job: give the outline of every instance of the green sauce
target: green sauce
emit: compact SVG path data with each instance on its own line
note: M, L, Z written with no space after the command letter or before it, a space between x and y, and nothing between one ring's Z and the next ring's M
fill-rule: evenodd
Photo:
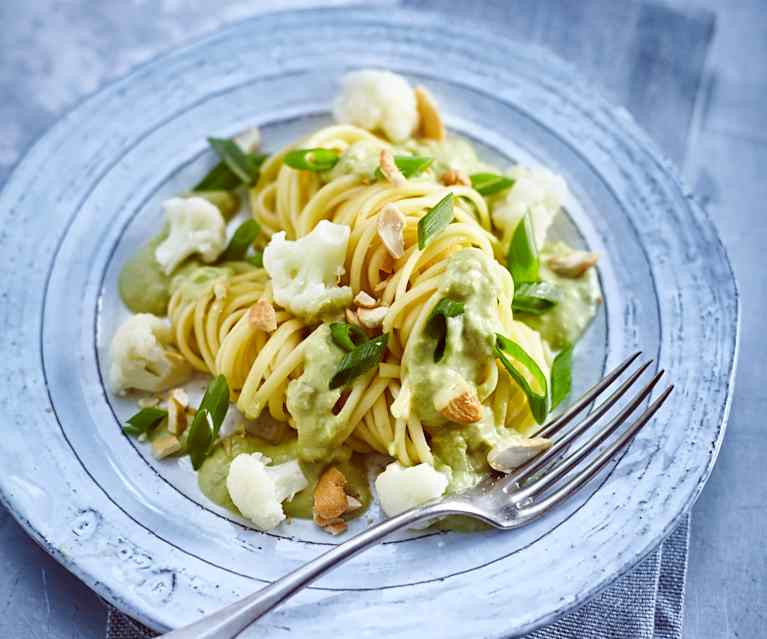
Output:
M432 430L447 423L434 407L434 398L437 393L452 385L458 386L467 383L474 388L481 401L487 396L487 390L478 386L485 377L487 366L494 361L495 334L500 331L495 311L499 290L491 271L489 259L478 249L465 249L451 256L441 280L438 295L464 303L464 313L448 319L445 353L439 362L434 362L436 339L425 331L418 335L411 336L412 343L404 360L404 378L412 393L412 406L423 423Z
M286 407L295 420L298 433L298 454L301 459L311 461L327 459L333 452L348 437L348 425L333 414L333 409L341 397L342 389L329 390L329 382L345 352L333 342L328 325L323 325L304 342L305 354L305 363L302 375L288 384Z
M170 296L170 277L165 275L155 258L155 251L157 247L167 236L166 229L138 251L123 267L120 273L118 281L119 292L122 300L133 313L149 313L159 316L165 315L167 306Z
M559 276L550 270L546 264L549 257L568 255L574 251L562 242L545 244L540 254L541 260L540 279L555 284L560 288L561 300L554 308L540 316L535 316L519 313L518 319L540 333L543 337L554 349L558 350L576 342L584 332L595 315L601 299L601 295L596 270L591 268L578 278L567 278Z
M204 495L215 503L235 513L240 514L230 497L226 485L230 464L239 454L260 452L271 459L273 464L280 464L297 458L298 442L294 436L283 442L275 444L255 436L243 433L236 433L217 443L215 449L205 461L198 472L198 484ZM314 489L320 476L329 463L334 463L347 479L348 485L347 490L362 502L363 507L353 513L355 517L361 515L369 505L372 499L364 464L364 460L360 455L352 454L348 448L339 448L327 462L300 462L301 468L309 483L308 487L283 504L284 510L288 517L311 519L312 515Z

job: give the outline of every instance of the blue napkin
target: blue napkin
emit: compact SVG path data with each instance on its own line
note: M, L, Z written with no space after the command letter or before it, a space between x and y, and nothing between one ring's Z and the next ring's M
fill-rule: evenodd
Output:
M700 10L682 11L658 4L607 0L548 0L517 0L512 3L501 0L484 0L460 3L437 0L401 0L402 5L413 9L451 13L458 18L487 24L489 29L500 30L510 39L533 43L548 48L566 59L597 85L601 85L613 102L626 106L673 160L682 165L708 49L713 36L714 15ZM526 635L531 639L678 639L682 638L683 612L689 540L689 515L685 515L676 530L652 553L636 567L593 598L555 623ZM107 623L106 639L144 639L155 635L151 631L110 607Z

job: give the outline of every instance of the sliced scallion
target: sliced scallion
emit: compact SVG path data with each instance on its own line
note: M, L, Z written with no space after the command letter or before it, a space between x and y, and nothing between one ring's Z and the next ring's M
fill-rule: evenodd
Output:
M573 346L566 346L555 358L552 364L551 375L551 410L555 409L571 391L572 383L572 358Z
M128 419L123 427L123 432L129 435L137 437L140 435L148 435L151 431L160 421L168 416L168 411L153 407L145 407Z
M521 347L520 345L497 333L496 338L495 353L510 375L525 393L533 416L537 423L543 423L549 411L549 401L546 375L531 356ZM542 390L538 391L533 389L526 376L520 372L506 355L508 355L527 370L536 384Z
M369 340L345 354L340 363L338 369L331 379L329 385L330 390L346 385L352 380L378 365L383 357L388 340L388 334L384 334Z
M326 171L332 169L339 160L339 153L333 149L317 148L292 150L284 156L283 162L290 167L299 170L318 172Z
M512 305L512 310L527 313L533 315L540 315L550 310L559 303L561 296L560 289L554 284L542 281L541 282L520 284L515 290Z
M535 239L533 224L528 212L517 225L512 236L507 255L507 267L511 273L516 287L526 283L536 283L539 279L539 257Z
M418 241L419 249L423 250L431 239L446 229L452 220L454 215L453 206L453 194L449 193L441 200L425 215L418 221Z
M224 261L235 261L244 259L248 250L260 233L261 229L257 221L253 219L249 219L241 224L235 231L226 249L219 260Z
M446 347L447 327L447 318L455 317L464 313L464 303L447 298L443 298L435 307L428 318L426 326L429 335L437 340L434 353L434 361L437 362L442 359Z
M194 469L198 470L207 457L220 429L229 407L229 388L225 376L219 375L210 382L197 410L189 430L187 442L187 447Z
M232 139L216 138L208 138L209 144L219 156L227 168L238 178L240 182L248 185L252 185L257 181L260 167L264 156L260 154L246 154ZM199 184L194 190L212 190L210 186L205 189L201 189Z
M330 330L333 341L341 348L348 352L350 352L368 340L367 334L359 327L351 324L340 322L335 322L330 324Z
M478 173L470 176L472 187L483 196L489 196L510 188L515 184L514 180L505 176L489 173Z
M263 267L263 251L255 251L254 254L245 257L244 260L249 263L259 268Z

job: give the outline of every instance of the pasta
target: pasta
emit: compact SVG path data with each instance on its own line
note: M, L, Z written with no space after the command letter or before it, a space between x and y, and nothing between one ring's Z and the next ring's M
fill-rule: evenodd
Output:
M155 319L143 321L144 337L121 336L120 352L139 352L152 340L159 341L141 365L152 373L151 388L138 381L120 386L155 391L164 376L174 384L190 369L214 377L188 428L169 413L163 426L147 433L162 440L162 455L189 453L204 493L223 505L246 513L257 526L280 520L281 506L263 518L257 504L235 503L254 493L241 485L251 472L265 478L273 456L290 460L290 486L282 500L289 509L294 492L313 491L316 507L308 515L329 532L343 531L347 515L317 510L328 467L343 477L326 483L338 486L361 474L356 460L370 452L393 458L401 468L418 467L416 474L435 490L462 491L489 472L488 451L528 437L551 409L552 365L556 352L572 344L592 318L599 296L591 267L597 258L543 240L566 190L563 180L542 169L512 169L507 175L480 161L468 142L445 136L434 101L400 94L408 121L396 121L398 111L388 104L385 119L368 117L381 105L359 105L360 90L381 80L402 90L403 80L386 72L362 72L359 87L351 75L345 90L358 92L337 110L348 120L322 128L268 157L233 148L226 162L240 163L241 174L256 171L247 191L251 219L241 224L224 252L219 227L208 230L194 211L212 211L198 198L222 198L200 188L174 206L195 240L171 226L126 266L120 292L131 311L146 313L148 284L165 296L152 302L151 311L167 302L168 332ZM261 424L259 433L218 434L229 400L247 420ZM168 280L132 281L143 272L157 278L154 248L181 264ZM366 128L373 120L398 133L396 142ZM411 475L389 469L379 491ZM256 455L239 464L224 488L221 484L235 456ZM350 494L356 502L370 492L362 479ZM133 363L112 361L122 381ZM224 163L201 182L202 187L219 179ZM174 256L170 235L187 253ZM268 431L277 439L276 448L260 437ZM414 119L412 108L428 103L427 109ZM407 503L407 498L389 496L385 503ZM571 274L558 273L557 263L567 263ZM187 257L199 241L199 259Z

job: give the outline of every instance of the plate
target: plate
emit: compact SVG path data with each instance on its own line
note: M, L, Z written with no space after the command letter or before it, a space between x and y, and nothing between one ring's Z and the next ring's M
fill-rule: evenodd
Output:
M554 620L628 570L659 543L697 498L714 464L728 416L736 360L739 310L736 284L716 230L679 181L676 172L623 110L609 105L568 66L544 53L433 15L391 9L347 8L277 13L245 21L145 65L80 104L47 133L16 168L0 198L3 223L0 244L3 356L7 383L0 390L0 406L6 421L0 488L5 505L44 548L101 595L132 616L158 630L185 624L281 576L336 543L306 522L294 522L268 534L255 531L208 503L197 490L188 469L174 461L158 463L120 433L119 424L134 407L104 391L108 341L123 312L115 291L118 266L157 229L161 200L188 188L214 161L205 136L229 136L253 124L261 127L269 151L324 122L340 76L353 67L386 67L426 85L442 103L449 126L476 141L490 158L541 162L567 177L574 195L555 233L602 253L599 271L606 302L576 353L577 393L638 347L669 371L677 389L668 407L574 501L515 533L409 533L389 540L320 580L259 623L258 636L281 636L286 630L325 638L349 634L415 638L428 630L443 637L508 637Z

